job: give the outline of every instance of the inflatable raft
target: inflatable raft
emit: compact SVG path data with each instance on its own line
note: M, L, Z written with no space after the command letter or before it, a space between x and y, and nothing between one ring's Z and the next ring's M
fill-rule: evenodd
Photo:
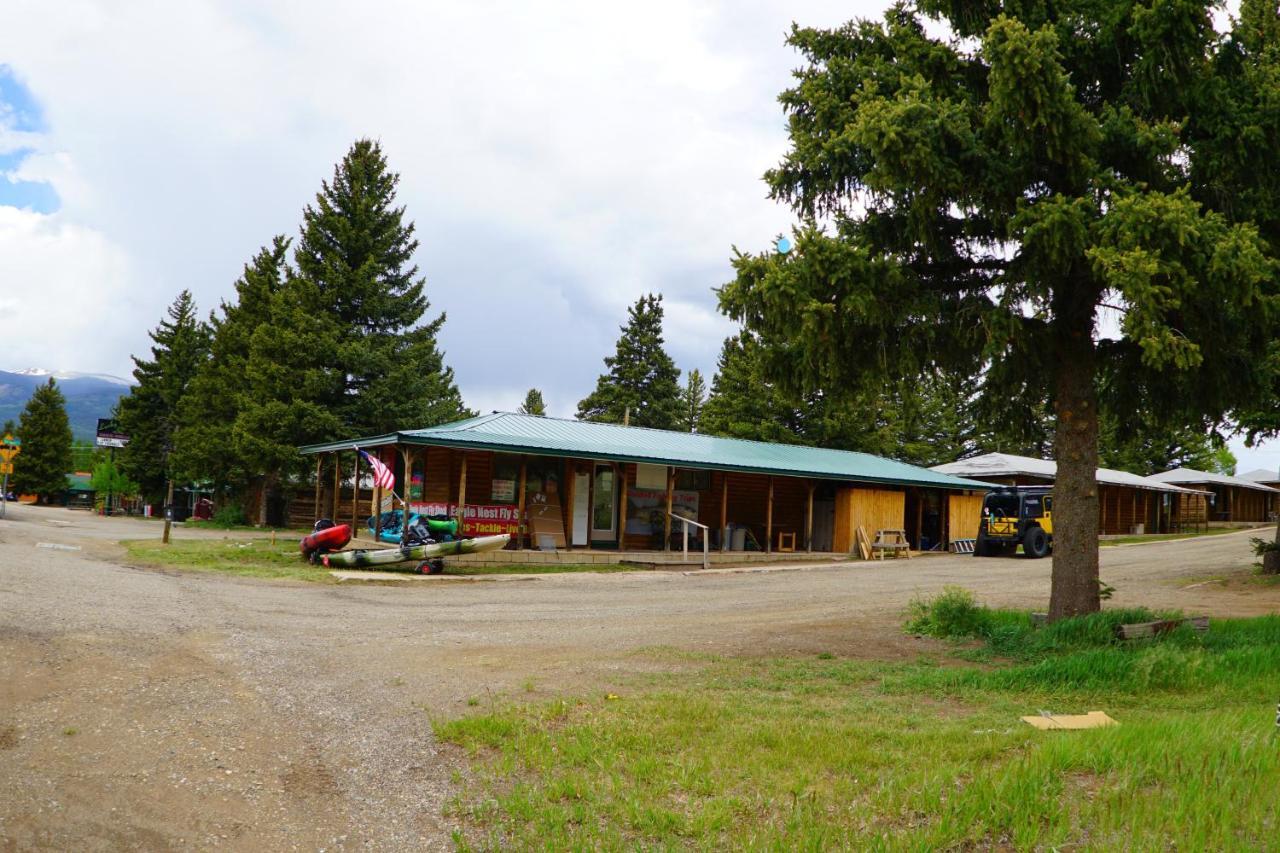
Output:
M351 539L351 527L346 524L331 525L332 526L323 527L315 531L301 540L299 545L302 555L309 558L318 551L332 551L344 547Z

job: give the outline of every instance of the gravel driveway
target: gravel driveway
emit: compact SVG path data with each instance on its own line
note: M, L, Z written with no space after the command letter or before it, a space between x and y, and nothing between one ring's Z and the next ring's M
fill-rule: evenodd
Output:
M745 655L824 651L870 657L913 656L934 647L898 631L902 608L913 598L958 583L991 604L1044 608L1051 562L946 556L773 571L692 575L677 573L571 574L467 583L439 581L380 586L271 582L126 567L117 539L159 535L158 523L11 505L0 538L0 849L208 848L246 849L451 848L444 807L464 766L431 737L431 718L465 714L476 701L610 690L631 673L674 664L642 651L662 647ZM1112 605L1144 604L1218 616L1276 612L1280 589L1212 579L1239 573L1253 562L1246 533L1103 549L1103 578L1117 589ZM224 535L180 528L177 537Z

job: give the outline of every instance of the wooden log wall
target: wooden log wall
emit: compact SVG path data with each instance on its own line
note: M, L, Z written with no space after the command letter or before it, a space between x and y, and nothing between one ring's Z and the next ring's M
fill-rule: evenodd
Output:
M947 496L948 503L947 512L947 531L948 543L961 539L972 539L976 537L981 518L981 510L984 497L982 494L970 495L958 493L952 493Z
M860 526L865 530L868 536L874 538L878 529L905 529L905 492L883 489L841 488L836 491L836 508L833 550L838 553L849 553L854 549L856 529Z

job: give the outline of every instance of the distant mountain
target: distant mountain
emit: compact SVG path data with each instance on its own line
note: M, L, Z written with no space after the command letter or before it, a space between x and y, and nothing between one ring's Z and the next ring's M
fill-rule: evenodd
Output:
M97 419L109 417L118 399L128 393L133 382L116 376L62 371L54 372L36 368L10 372L0 370L0 426L6 420L18 421L21 412L35 388L46 383L52 375L66 399L68 416L75 439L91 441L95 436Z

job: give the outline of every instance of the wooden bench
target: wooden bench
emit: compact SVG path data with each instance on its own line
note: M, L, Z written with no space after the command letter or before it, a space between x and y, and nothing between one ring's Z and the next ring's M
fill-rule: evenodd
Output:
M902 556L910 558L910 547L904 530L898 529L882 529L877 531L875 540L871 543L871 549L881 560L885 559L886 554L891 554L896 558Z

